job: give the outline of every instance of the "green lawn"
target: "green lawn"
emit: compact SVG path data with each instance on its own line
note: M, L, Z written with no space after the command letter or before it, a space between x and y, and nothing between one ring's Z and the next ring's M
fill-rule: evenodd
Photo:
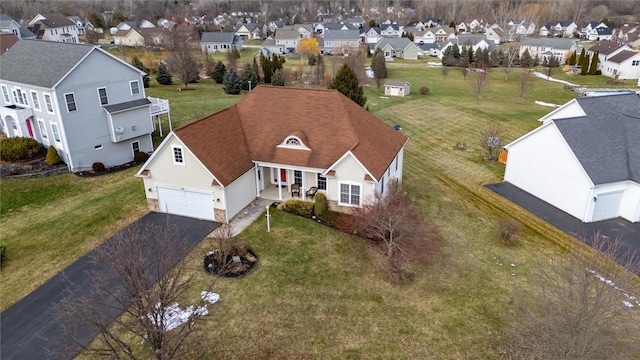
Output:
M523 284L534 291L539 288L532 271L569 246L580 246L578 242L505 200L484 189L481 185L502 180L503 166L485 161L480 144L480 132L495 122L503 127L503 144L540 125L536 120L552 109L533 104L537 100L562 104L573 97L561 85L535 78L531 89L522 100L518 94L518 76L514 72L507 82L499 69L492 69L486 90L477 101L470 91L470 80L453 68L445 79L439 68L428 68L423 61L389 63L389 78L410 80L413 94L406 98L384 98L374 84L365 88L369 109L389 125L400 124L410 139L405 153L404 184L411 198L417 202L423 215L440 228L440 251L416 269L414 281L400 285L385 280L379 251L371 244L304 219L274 210L271 233L266 233L265 217L261 217L242 234L259 256L260 264L250 275L237 279L219 279L214 289L221 294L221 302L207 319L204 327L209 353L232 359L255 358L279 358L384 359L389 358L484 359L499 358L498 346L506 340L500 332L510 313L514 289ZM8 247L8 258L0 278L2 310L11 305L119 229L147 211L141 180L133 177L136 168L102 177L82 178L71 175L25 180L2 180L0 195L1 244ZM151 96L170 99L174 128L235 103L243 96L229 96L210 80L203 80L184 91L175 90L180 84L160 86L153 81L146 93ZM500 244L496 230L497 220L510 216L524 224L520 245L510 247ZM207 239L194 252L192 267L204 285L208 276L202 271L202 255L214 245ZM467 143L466 151L453 150L457 141ZM428 85L430 92L425 96L419 94L418 88ZM195 287L192 294L195 298L201 288Z

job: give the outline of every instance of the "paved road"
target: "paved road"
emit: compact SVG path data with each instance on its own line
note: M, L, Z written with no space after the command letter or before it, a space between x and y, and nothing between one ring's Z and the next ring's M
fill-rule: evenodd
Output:
M488 189L506 198L563 231L584 241L584 236L588 237L598 231L611 239L619 238L621 241L621 250L635 251L640 256L640 222L632 223L621 218L612 219L589 223L585 223L507 182L485 185Z
M98 333L93 329L84 329L71 321L63 323L55 319L55 305L63 299L67 285L65 278L78 286L81 291L90 292L90 280L86 274L100 269L97 265L92 263L92 251L65 269L17 303L0 314L0 358L4 360L15 359L50 359L55 358L50 351L54 350L54 346L70 345L71 339L64 338L62 328L68 328L77 329L81 335L81 340L87 345ZM218 225L212 222L173 215L154 213L149 213L137 221L137 223L163 226L174 225L183 234L190 247L187 251L191 250ZM104 315L111 320L121 314L112 312Z

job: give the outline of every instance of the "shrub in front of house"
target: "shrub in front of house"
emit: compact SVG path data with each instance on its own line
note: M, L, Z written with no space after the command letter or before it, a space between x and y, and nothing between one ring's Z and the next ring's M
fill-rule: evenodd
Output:
M314 212L315 216L320 217L326 212L328 208L326 195L323 193L317 193L314 197Z
M57 164L61 162L61 159L56 149L53 145L50 145L47 150L46 158L45 159L45 163L50 166L56 165Z
M146 161L149 157L150 156L146 153L138 151L137 150L134 154L134 161L137 163L142 163Z
M30 159L31 158L38 154L41 148L39 143L35 139L27 137L11 137L0 140L0 159L4 161L14 161Z
M310 218L314 215L314 202L307 201L295 199L289 199L283 204L282 209L285 211L301 216L305 217Z
M105 167L103 163L99 162L96 162L92 164L92 168L94 172L101 172L105 171Z
M421 86L419 89L420 94L423 95L427 95L429 92L430 91L428 87L426 86Z

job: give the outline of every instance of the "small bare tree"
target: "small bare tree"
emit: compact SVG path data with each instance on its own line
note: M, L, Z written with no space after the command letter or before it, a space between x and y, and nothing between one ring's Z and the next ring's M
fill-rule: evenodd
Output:
M450 67L448 66L442 66L441 68L441 72L443 76L443 80L444 78L445 80L448 75L450 70Z
M502 128L498 123L492 124L481 132L481 145L487 152L487 160L496 160L498 157L498 151L496 151L500 148L502 141L502 135L503 131Z
M624 249L620 240L609 240L601 234L595 233L588 239L592 246L586 255L572 248L566 256L554 260L538 269L532 278L537 280L533 290L516 291L514 318L507 327L508 357L514 359L631 359L640 354L640 326L639 315L636 309L640 307L638 279L634 273L640 273L640 264L636 256ZM623 267L611 260L616 259Z
M523 99L528 91L530 90L532 86L531 73L529 69L522 69L519 76L519 95L521 99Z
M470 86L472 92L475 97L477 102L479 102L479 98L486 88L488 84L487 83L487 73L485 69L477 69L471 77Z
M66 328L65 338L72 339L73 346L58 350L63 353L75 353L82 351L89 356L104 356L116 359L134 359L144 357L153 357L160 360L182 358L197 351L199 347L192 344L196 339L197 324L205 312L206 297L196 301L190 312L186 312L183 325L176 326L171 316L177 305L189 301L188 293L193 284L193 272L187 267L188 261L184 256L191 249L175 226L163 227L155 225L141 225L128 228L97 249L92 260L95 270L86 276L90 280L91 295L80 294L76 284L69 284L70 292L58 306L57 316L62 321L79 325L79 329L89 329L98 333L96 340L89 343L85 333L79 333L71 327ZM140 342L147 345L141 349Z
M170 72L178 77L183 83L186 90L189 83L194 82L199 78L199 73L198 64L196 58L196 54L192 45L191 37L186 38L174 32L171 39L172 56L167 60Z
M385 246L385 254L392 269L400 269L404 261L427 252L430 247L437 237L437 232L433 226L427 225L419 215L416 207L410 202L397 179L391 179L388 184L385 192L376 194L372 205L358 209L356 213L356 225L362 234L374 240L382 242ZM404 251L409 248L412 251Z

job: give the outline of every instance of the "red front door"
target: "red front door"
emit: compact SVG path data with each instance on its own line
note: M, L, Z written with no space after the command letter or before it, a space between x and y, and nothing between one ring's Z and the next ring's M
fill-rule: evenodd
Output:
M26 124L29 136L32 138L34 138L34 135L32 127L31 121L30 119L26 119Z
M286 176L287 172L286 169L281 169L280 172L281 181L282 183L286 183Z

